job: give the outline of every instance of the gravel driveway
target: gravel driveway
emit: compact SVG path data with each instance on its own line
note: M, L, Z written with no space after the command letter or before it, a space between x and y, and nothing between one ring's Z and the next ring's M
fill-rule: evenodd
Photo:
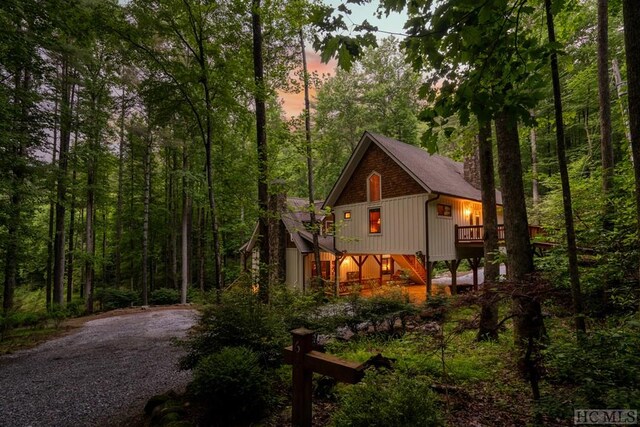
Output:
M70 335L47 342L35 348L0 357L0 426L20 427L25 426L114 426L131 424L133 417L139 416L148 398L172 389L177 390L183 389L190 379L190 372L178 371L176 364L183 351L172 345L172 337L183 336L198 318L195 311L186 308L160 311L144 311L134 314L97 319L85 323L83 327Z

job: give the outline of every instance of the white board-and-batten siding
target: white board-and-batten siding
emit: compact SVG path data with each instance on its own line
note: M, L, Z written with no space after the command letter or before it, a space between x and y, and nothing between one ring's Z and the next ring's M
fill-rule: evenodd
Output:
M299 252L297 248L286 248L286 282L287 286L302 291L303 275L303 255Z
M426 252L424 205L428 197L428 193L415 195L385 199L377 202L366 202L339 206L335 207L336 229L336 238L335 245L338 250L353 254L413 254L418 251ZM381 234L369 234L369 212L370 208L380 208L381 214ZM345 211L351 211L351 219L344 219Z
M425 203L430 197L427 193L416 195L385 199L379 202L368 202L339 206L334 208L336 216L336 249L351 254L400 254L411 255L419 251L429 255L429 261L440 261L456 259L455 234L455 225L464 226L469 225L469 214L473 214L474 226L476 215L482 225L482 210L481 203L442 195L430 201L428 205L429 239L429 250L426 249L425 212ZM369 234L369 208L381 208L381 234ZM437 204L451 205L451 217L438 216ZM346 211L351 211L351 220L343 219ZM502 215L499 211L498 223L502 223Z

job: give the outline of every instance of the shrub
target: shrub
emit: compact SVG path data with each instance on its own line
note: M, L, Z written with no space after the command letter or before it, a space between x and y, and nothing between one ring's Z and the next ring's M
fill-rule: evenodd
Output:
M104 310L110 310L129 307L133 305L137 305L141 303L138 293L130 290L111 288L104 288L96 290L95 298Z
M150 295L149 302L154 305L167 305L176 304L180 303L181 295L179 290L173 289L163 288L152 291Z
M444 425L435 401L434 394L426 381L421 381L419 377L411 378L389 374L368 373L361 383L346 388L341 395L341 405L332 418L332 426L337 427L397 427L422 426L427 427Z
M635 320L617 327L595 331L586 337L584 343L580 345L571 340L555 340L546 351L549 382L569 385L573 389L572 398L574 407L615 408L640 408L640 323ZM566 409L571 409L571 405L564 405Z
M84 299L75 297L72 301L68 303L66 307L68 315L71 317L77 317L82 316L85 312L85 303Z
M54 323L55 328L59 328L61 324L68 316L68 312L66 308L58 305L54 305L50 310L48 314L49 319L51 319Z
M210 416L220 423L231 422L245 422L259 419L264 414L268 404L268 397L270 393L267 379L260 364L259 355L252 350L242 347L225 347L219 352L207 356L200 361L194 371L193 381L189 387L194 395L206 402Z
M381 295L377 295L367 299L361 307L361 317L372 323L376 332L380 326L385 326L390 333L394 332L395 322L400 321L404 331L406 325L406 321L410 316L415 315L417 311L413 305L409 301L407 296L397 291L392 291Z
M182 369L193 369L202 358L217 352L224 347L245 347L257 353L263 366L276 366L280 364L282 349L290 340L288 331L280 314L267 305L262 303L250 289L240 287L233 288L222 295L222 303L205 307L194 334L183 343L187 349L187 353L180 363Z

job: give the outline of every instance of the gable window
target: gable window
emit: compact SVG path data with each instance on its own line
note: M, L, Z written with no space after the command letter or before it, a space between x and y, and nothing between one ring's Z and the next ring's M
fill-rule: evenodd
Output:
M452 217L452 209L451 205L445 204L437 204L437 215L440 217Z
M381 176L377 173L374 172L369 176L368 181L368 201L373 202L381 200Z
M344 219L346 220L350 220L351 218L351 211L345 211L343 215Z
M370 208L369 211L369 233L374 234L381 234L381 212L380 208Z

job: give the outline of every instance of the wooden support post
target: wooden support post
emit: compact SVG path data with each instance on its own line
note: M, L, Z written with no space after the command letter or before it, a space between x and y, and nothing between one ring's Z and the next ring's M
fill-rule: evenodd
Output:
M333 377L338 381L350 384L354 384L360 381L364 375L365 364L360 364L343 360L336 357L312 350L313 332L305 328L300 328L292 331L293 345L284 349L283 354L285 362L293 365L293 392L292 425L296 427L312 427L312 376L314 372Z
M426 271L426 297L427 299L434 294L432 292L432 287L433 271L435 266L437 262L435 261L427 261L426 266L427 266Z
M478 270L480 263L481 258L477 257L473 258L469 258L468 261L472 269L473 275L473 287L474 291L478 291Z
M312 350L313 331L304 328L300 328L292 331L293 343L293 375L292 379L293 385L293 398L292 421L293 426L300 427L311 427L312 423L312 408L311 404L312 394L312 380L313 372L305 368L304 363L305 355Z
M459 265L460 261L455 259L450 261L445 261L446 264L451 274L451 291L452 295L456 295L457 293L457 269Z

